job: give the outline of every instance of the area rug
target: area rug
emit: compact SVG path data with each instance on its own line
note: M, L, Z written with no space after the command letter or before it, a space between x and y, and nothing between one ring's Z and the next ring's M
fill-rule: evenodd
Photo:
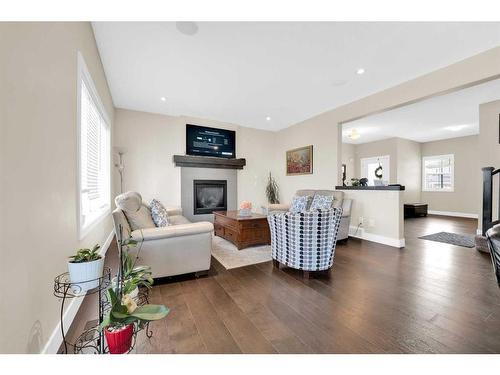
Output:
M270 245L249 247L241 250L238 250L235 245L224 239L216 236L214 236L213 241L212 255L221 263L224 268L231 269L250 265L265 262L272 260L271 251Z
M474 237L473 235L464 235L447 232L441 232L437 233L419 237L421 239L433 241L450 244L463 247L472 248L475 246Z

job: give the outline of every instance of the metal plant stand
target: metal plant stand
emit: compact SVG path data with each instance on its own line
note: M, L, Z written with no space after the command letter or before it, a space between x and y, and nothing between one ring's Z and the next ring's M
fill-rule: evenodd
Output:
M62 299L60 311L60 325L64 348L64 354L69 354L68 348L71 347L74 354L105 354L109 352L105 342L103 331L99 331L98 326L102 322L105 315L111 307L107 297L106 290L111 286L111 269L106 267L101 278L77 283L71 283L67 272L56 277L54 281L54 295ZM86 295L98 293L98 319L94 321L90 327L86 327L73 343L68 342L65 335L63 321L64 308L66 299L73 298L80 298ZM153 334L148 322L142 325L135 323L132 344L130 348L129 353L134 349L137 335L140 331L145 330L146 338L151 338ZM144 305L149 303L149 291L146 287L141 287L137 296L135 299L138 306ZM83 293L80 285L97 281L99 285L95 288Z
M98 293L98 297L99 301L98 306L98 324L102 322L104 314L103 293L111 284L111 269L106 267L103 272L103 276L99 278L82 282L74 283L71 282L68 272L58 275L54 280L54 296L62 299L60 311L60 325L64 348L64 353L68 354L68 346L73 346L74 351L76 354L76 344L73 345L67 341L65 334L63 316L65 303L68 298L80 298L90 294ZM92 339L96 351L100 353L104 352L104 338L102 332L98 332L98 337ZM87 291L82 291L82 285L95 283L98 282L98 286ZM84 337L88 337L88 332L86 331L81 335L77 341L77 343Z

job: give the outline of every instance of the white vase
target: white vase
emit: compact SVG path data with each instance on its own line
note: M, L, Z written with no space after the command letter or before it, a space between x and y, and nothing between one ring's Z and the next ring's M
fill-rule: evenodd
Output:
M252 215L251 210L252 209L240 209L238 215L241 216L245 217L246 216L250 216Z
M88 262L79 262L81 263L68 262L68 267L71 284L75 284L72 287L74 293L81 294L79 293L84 293L89 290L98 287L100 282L99 278L101 278L103 274L104 262L104 258L100 258L100 259Z

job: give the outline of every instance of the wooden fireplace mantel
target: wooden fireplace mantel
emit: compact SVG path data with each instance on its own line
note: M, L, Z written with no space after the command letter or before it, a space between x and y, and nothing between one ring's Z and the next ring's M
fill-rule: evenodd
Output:
M180 155L174 155L173 160L176 166L183 167L211 168L228 169L242 169L246 164L246 159L242 158L237 159L233 159L214 157L202 156Z

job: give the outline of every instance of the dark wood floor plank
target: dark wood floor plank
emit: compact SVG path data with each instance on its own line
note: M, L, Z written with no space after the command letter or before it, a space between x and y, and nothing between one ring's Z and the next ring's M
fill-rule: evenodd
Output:
M406 247L401 249L352 238L337 245L333 271L327 276L305 280L300 271L287 268L276 271L269 262L237 269L227 270L214 258L207 278L198 279L181 277L153 287L150 297L151 303L164 303L172 310L165 320L152 323L154 337L148 340L144 335L138 336L135 353L266 353L275 351L283 353L500 353L500 290L497 286L488 254L482 254L473 249L418 239L423 235L444 231L474 235L478 220L432 216L405 221ZM94 319L95 308L90 298L86 298L69 335L70 340L87 320ZM116 249L110 247L106 261L107 266L116 267Z
M224 272L214 277L217 281L231 297L241 310L245 312L254 325L257 327L264 337L266 337L280 353L312 353L312 350L304 343L280 320L252 294L245 290L238 279L237 279L228 272Z
M246 277L248 284L256 288L260 288L260 293L267 297L266 303L274 302L277 304L284 304L289 313L293 310L301 319L303 324L306 324L309 332L318 340L322 342L322 352L329 353L371 352L370 344L360 337L359 337L339 322L332 323L331 317L327 318L327 314L316 307L316 306L305 303L295 296L291 290L288 290L267 277L255 267L244 267L246 268L237 270L238 277ZM304 336L299 335L304 342Z
M180 283L174 283L159 286L163 304L170 308L170 312L166 319L167 331L167 335L172 344L172 351L175 353L207 353L207 348L203 341L195 324L194 320L182 294Z
M204 278L197 281L206 297L210 301L227 328L243 353L264 354L277 353L272 344L265 338L246 315L237 305L232 299L217 282L214 278Z
M221 318L217 313L213 306L202 292L196 280L182 281L182 295L189 309L198 330L208 352L216 354L219 353L242 353L242 351Z

